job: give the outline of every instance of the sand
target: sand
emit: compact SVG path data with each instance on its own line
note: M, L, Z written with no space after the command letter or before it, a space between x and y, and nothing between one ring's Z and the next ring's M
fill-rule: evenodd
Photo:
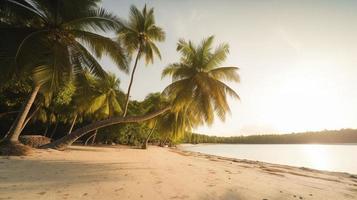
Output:
M151 147L147 150L135 149L114 146L108 147L82 147L76 146L64 152L49 150L36 150L32 155L24 157L0 157L0 199L38 200L59 199L89 199L102 200L125 199L173 199L191 199L204 200L208 199L243 200L260 200L315 199L332 200L357 199L357 177L343 173L330 173L279 165L211 156L167 148Z

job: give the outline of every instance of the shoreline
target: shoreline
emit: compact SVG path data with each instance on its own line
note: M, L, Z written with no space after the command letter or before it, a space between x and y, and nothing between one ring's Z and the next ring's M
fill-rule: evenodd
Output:
M357 145L357 143L349 144L344 143L340 144L288 144L227 144L207 143L204 143L200 144L181 144L177 145L177 149L188 152L192 153L196 153L204 155L215 156L221 159L231 160L231 159L235 160L246 161L253 161L274 165L278 165L289 167L293 167L313 171L327 173L334 173L338 174L339 173L349 175L353 177L357 177L357 173L354 173L346 171L331 170L319 169L311 167L294 165L287 163L276 163L269 161L267 161L255 160L247 158L240 158L225 156L211 154L207 153L203 153L198 151L192 151L184 148L189 147L187 148L193 147L206 146L217 145L234 145L232 146L239 145L260 145L258 146L265 145Z
M184 144L180 144L177 146L184 145L190 145L194 146L199 145L357 145L357 143L200 143L196 144L186 143L182 143Z
M308 171L317 173L333 175L340 175L349 178L356 178L357 180L357 174L352 174L354 173L335 171L323 170L315 169L307 167L301 167L289 165L280 164L267 162L255 160L245 159L234 158L232 157L221 156L210 154L192 151L181 149L181 147L174 149L185 154L193 156L211 158L227 161L235 162L239 163L256 164L266 165L283 168L290 168L299 169L304 171Z
M150 146L148 150L135 149L124 146L98 146L92 147L74 146L63 152L52 150L35 150L32 155L20 157L0 157L0 195L0 199L22 199L27 200L44 199L96 199L100 200L111 199L128 199L132 200L147 199L191 199L195 200L212 199L228 200L232 199L247 200L255 199L259 200L288 199L295 200L306 199L349 200L357 198L357 178L344 173L322 172L318 170L311 170L288 166L245 160L241 160L186 151L175 148L165 148Z

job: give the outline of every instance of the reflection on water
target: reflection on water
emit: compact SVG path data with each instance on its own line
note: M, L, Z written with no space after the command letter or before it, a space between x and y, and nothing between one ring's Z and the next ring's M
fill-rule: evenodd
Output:
M303 146L302 147L302 151L303 155L306 159L311 165L312 168L327 170L330 168L328 167L332 165L329 155L332 154L328 152L328 147L327 147L324 145L305 145Z
M305 167L323 170L347 172L357 174L357 160L356 162L357 145L334 145L312 144L279 144L275 145L265 144L238 144L234 145L220 144L215 145L183 145L182 148L186 150L221 156L243 159L255 160L273 163L289 165L300 167Z

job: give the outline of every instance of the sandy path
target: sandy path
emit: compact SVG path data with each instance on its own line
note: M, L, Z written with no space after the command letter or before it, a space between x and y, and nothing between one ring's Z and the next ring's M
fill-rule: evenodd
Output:
M30 156L22 157L0 158L0 200L5 199L94 199L98 200L105 199L200 199L250 200L277 199L285 200L290 199L329 199L334 200L357 199L357 179L351 175L345 174L323 173L296 168L262 163L228 160L222 158L155 147L150 147L149 150L131 149L120 147L73 147L68 151L63 152L51 151L39 151Z

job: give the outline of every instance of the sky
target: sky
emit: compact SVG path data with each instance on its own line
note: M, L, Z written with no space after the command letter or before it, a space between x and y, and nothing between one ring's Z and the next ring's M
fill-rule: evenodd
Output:
M225 122L220 122L218 117L213 125L200 127L194 131L206 134L223 136L314 131L329 129L357 128L357 1L353 0L244 0L224 0L220 1L210 0L152 0L103 0L102 6L127 20L131 4L141 8L146 4L150 7L154 7L157 25L163 28L166 33L166 41L158 44L161 51L162 59L156 59L154 64L146 66L144 62L139 63L132 90L131 99L142 100L149 92L160 92L172 81L167 78L161 80L161 73L165 66L179 60L179 55L176 51L176 46L178 39L183 38L197 43L211 35L215 35L215 46L223 42L230 44L230 53L226 61L222 66L236 66L240 68L241 83L237 84L233 83L228 83L241 97L240 101L230 99L231 114L227 118ZM130 76L119 71L113 63L108 58L104 58L101 62L106 69L118 75L121 81L121 88L126 91Z

